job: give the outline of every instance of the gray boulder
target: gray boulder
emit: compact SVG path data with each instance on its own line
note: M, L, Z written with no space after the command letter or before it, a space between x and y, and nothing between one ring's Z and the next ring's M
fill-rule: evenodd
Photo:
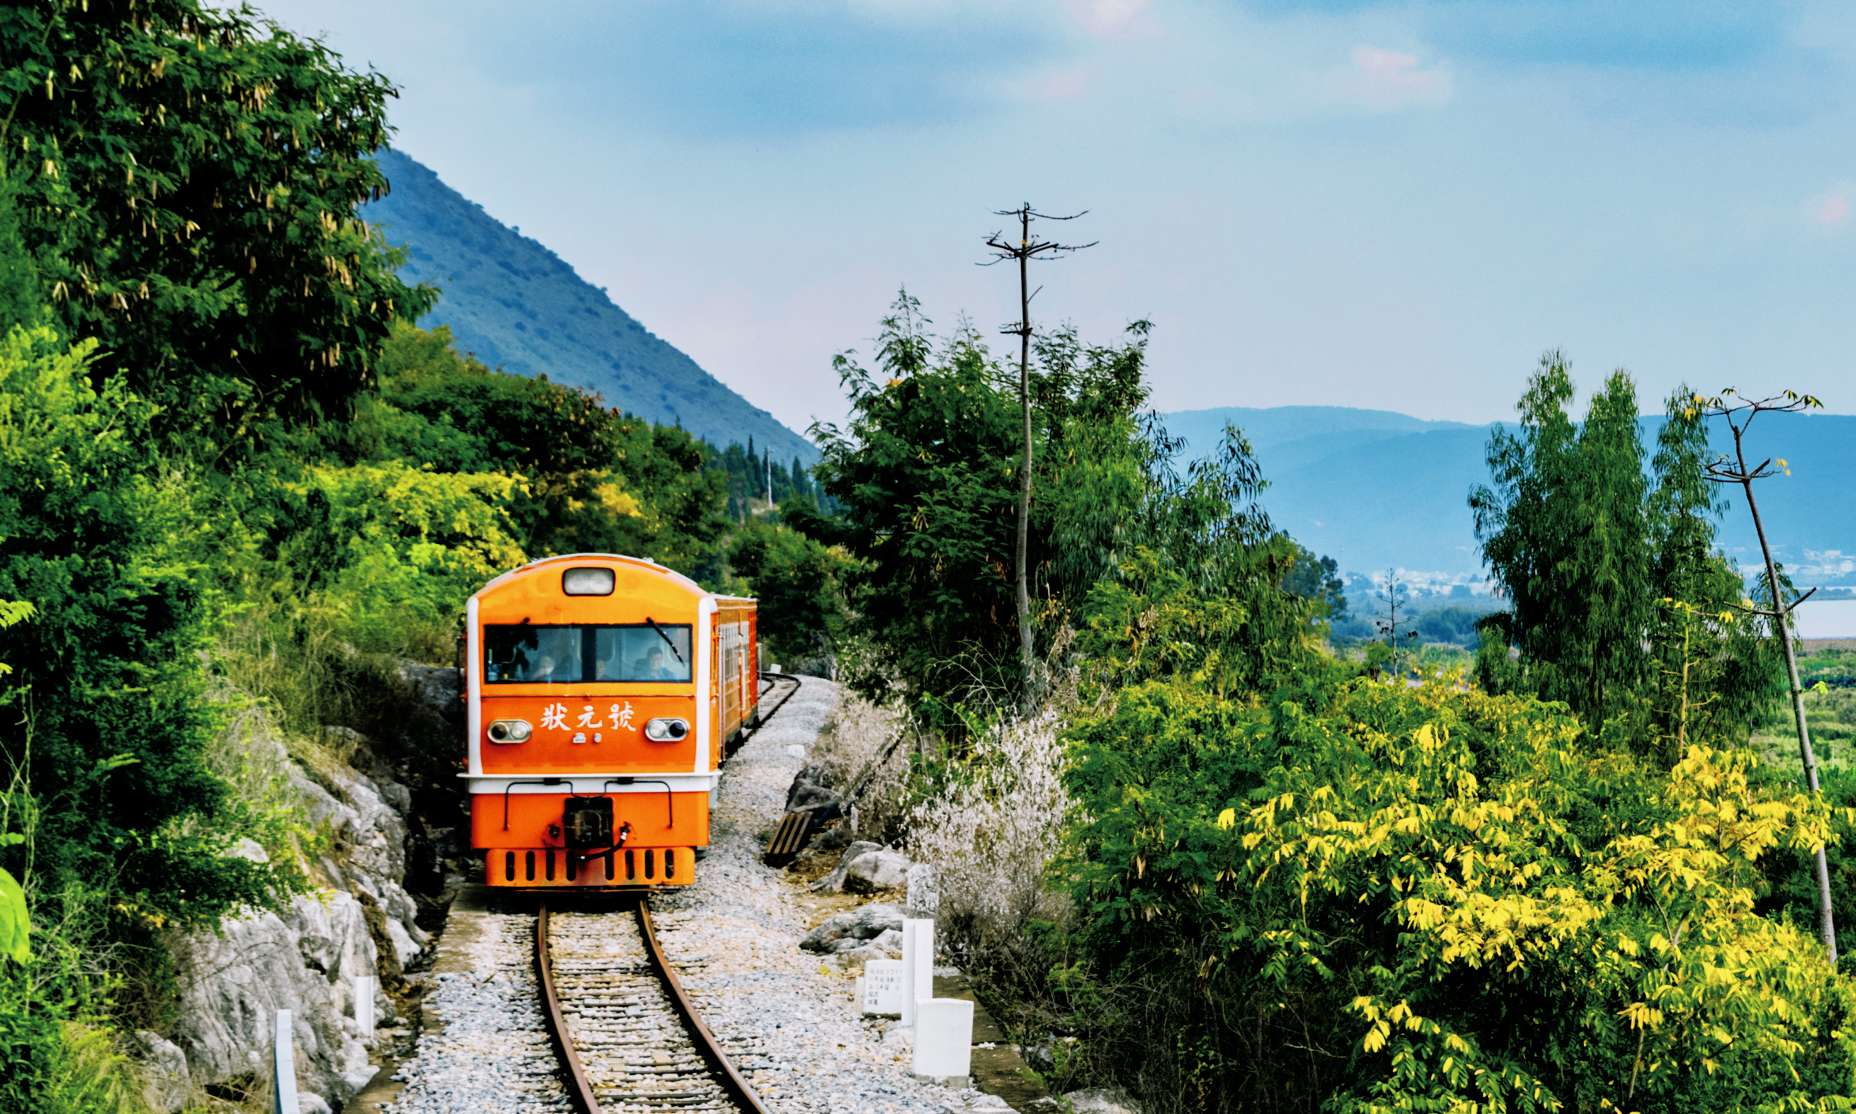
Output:
M1092 1088L1065 1093L1064 1097L1074 1114L1142 1114L1141 1108L1125 1092L1115 1088Z
M833 953L840 950L836 945L847 939L857 941L852 946L878 938L890 930L896 931L899 942L903 921L903 911L896 905L884 903L874 903L835 914L810 931L800 944L803 950L818 953Z
M186 1107L191 1089L191 1077L185 1053L180 1047L149 1030L136 1030L129 1041L130 1051L137 1062L143 1085L142 1090L144 1100L149 1109L157 1114L175 1114Z
M285 913L257 912L223 922L218 933L203 931L191 934L180 946L181 1006L175 1038L186 1054L193 1079L207 1085L267 1071L272 1021L278 1009L292 1010L299 1085L304 1089L345 1102L371 1078L373 1069L351 1014L355 976L375 974L377 953L360 903L345 891L327 891L295 897Z
M844 891L850 864L865 853L882 849L882 845L874 842L859 840L850 843L843 852L836 867L829 873L813 883L810 888L815 892L839 893Z
M893 850L879 848L862 853L849 861L844 868L843 889L847 892L866 894L897 888L906 882L911 864L905 856Z

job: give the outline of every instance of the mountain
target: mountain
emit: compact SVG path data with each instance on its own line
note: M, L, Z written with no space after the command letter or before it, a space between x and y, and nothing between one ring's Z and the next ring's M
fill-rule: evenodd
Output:
M1263 500L1276 523L1315 551L1334 556L1344 569L1362 573L1392 567L1452 574L1470 574L1482 568L1467 499L1471 488L1488 480L1484 451L1493 426L1429 421L1402 414L1338 407L1205 409L1161 415L1170 432L1185 439L1184 455L1208 453L1227 421L1239 427L1251 442L1270 485ZM1747 437L1751 463L1769 456L1787 458L1792 474L1762 482L1754 489L1774 552L1801 581L1856 584L1856 415L1762 415ZM1728 556L1746 568L1758 564L1760 554L1740 489L1731 487L1718 538ZM1650 453L1663 418L1642 418L1640 432ZM1712 436L1717 452L1732 450L1724 427Z
M661 424L675 424L716 445L752 441L770 449L776 462L788 465L796 457L809 466L820 456L814 446L727 387L678 349L650 332L549 249L495 220L413 158L389 147L376 155L392 192L363 208L363 217L381 227L388 241L408 251L403 273L409 280L438 287L441 299L420 325L449 327L459 347L490 366L596 391L608 404Z

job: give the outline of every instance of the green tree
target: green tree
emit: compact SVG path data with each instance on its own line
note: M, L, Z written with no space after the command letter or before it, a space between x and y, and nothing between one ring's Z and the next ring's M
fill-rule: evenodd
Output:
M1337 561L1331 556L1319 556L1297 544L1294 562L1283 584L1285 590L1299 597L1315 602L1321 607L1324 617L1333 622L1339 622L1348 616L1348 606Z
M1696 463L1706 452L1706 429L1678 406L1662 429L1647 479L1634 390L1627 375L1615 372L1593 398L1584 424L1576 427L1568 413L1573 387L1563 356L1547 353L1521 401L1518 430L1497 429L1488 446L1491 483L1473 490L1470 499L1485 560L1503 588L1510 609L1484 619L1479 669L1485 686L1521 688L1570 705L1596 730L1611 722L1646 740L1660 739L1665 759L1673 761L1681 751L1673 739L1701 729L1716 739L1745 724L1766 681L1744 625L1718 616L1735 598L1731 569L1713 548L1718 504L1695 476ZM1682 697L1699 680L1723 682L1719 698L1703 703Z
M862 367L849 352L834 361L853 410L848 429L814 427L825 456L816 471L824 490L840 505L850 550L861 564L852 591L861 629L893 659L853 681L870 692L890 692L897 681L915 692L955 698L974 683L1015 689L1010 664L1015 654L1011 568L1013 495L1011 480L1018 444L1017 416L999 369L972 333L962 333L939 352L916 299L904 292L882 324L874 369Z
M355 214L358 205L388 187L370 154L387 142L385 108L393 87L379 74L347 71L328 46L290 34L247 10L208 6L196 0L50 0L0 8L0 176L13 182L20 230L51 306L70 334L103 340L97 368L169 408L162 422L209 421L220 436L270 414L341 414L371 378L376 355L393 319L416 316L429 296L403 284L380 237Z
M732 571L746 580L751 593L757 598L764 661L829 658L844 635L848 617L844 583L851 570L849 556L785 525L754 521L734 532L728 543L728 562Z
M1743 737L1755 716L1777 691L1782 669L1776 648L1763 638L1754 617L1740 609L1744 591L1736 569L1716 548L1715 529L1725 505L1703 470L1712 457L1705 418L1694 403L1692 390L1683 384L1669 396L1653 462L1656 481L1648 506L1653 579L1660 596L1648 636L1653 662L1653 728L1664 743L1664 759L1674 762L1692 738L1721 739Z
M883 324L873 371L845 353L836 363L853 410L849 428L816 427L825 456L815 474L838 514L832 530L856 562L851 595L860 630L885 654L854 682L880 692L896 686L921 698L960 701L970 694L1025 693L1013 572L1023 417L1012 372L1000 366L969 327L938 344L915 299L904 292ZM1153 482L1145 467L1154 452L1137 417L1144 398L1145 323L1135 323L1121 345L1085 346L1067 329L1040 338L1028 381L1039 492L1027 533L1028 582L1035 594L1034 622L1053 632L1072 621L1090 586L1111 569L1137 536Z

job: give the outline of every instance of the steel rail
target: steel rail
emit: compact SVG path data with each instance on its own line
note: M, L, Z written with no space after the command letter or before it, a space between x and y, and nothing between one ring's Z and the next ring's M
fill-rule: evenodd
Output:
M759 715L759 725L754 728L755 733L769 720L798 692L803 680L795 675L762 670L759 676L768 679L772 682L790 682L791 686L770 709Z
M601 1114L601 1107L596 1097L590 1080L569 1035L555 987L549 944L549 913L546 903L539 903L537 909L535 961L551 1041L564 1070L569 1099L578 1114Z
M635 904L637 920L653 965L675 1002L680 1017L698 1047L699 1051L717 1075L724 1088L740 1107L750 1114L770 1114L750 1085L734 1066L685 993L676 972L663 952L656 936L647 901L641 898Z

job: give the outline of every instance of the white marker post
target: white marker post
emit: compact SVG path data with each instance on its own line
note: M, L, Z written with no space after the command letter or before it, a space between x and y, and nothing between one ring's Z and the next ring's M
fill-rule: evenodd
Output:
M903 922L903 991L900 1017L903 1025L914 1025L916 1021L917 1002L933 997L934 935L934 920L909 918Z
M355 976L354 983L354 1016L358 1026L362 1040L371 1042L374 1036L376 1027L375 1006L375 992L376 976Z
M294 1065L292 1015L290 1010L279 1009L275 1016L273 1071L274 1095L274 1114L300 1114Z

